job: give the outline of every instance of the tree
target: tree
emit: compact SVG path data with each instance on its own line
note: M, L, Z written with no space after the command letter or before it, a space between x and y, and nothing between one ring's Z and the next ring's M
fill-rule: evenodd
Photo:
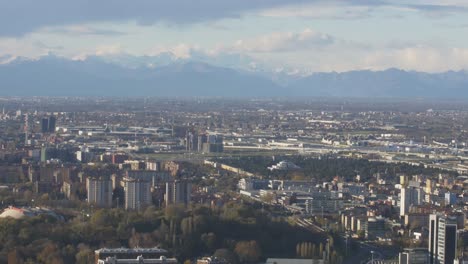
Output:
M205 233L201 235L201 240L206 248L209 252L214 252L212 251L216 248L217 242L217 238L215 234L211 232L209 233Z
M252 240L253 241L241 241L236 244L235 249L235 253L239 256L239 260L243 263L256 263L260 258L262 254L261 249L259 246L256 241Z
M61 256L60 251L56 244L52 243L47 243L49 244L46 244L42 251L38 254L37 258L41 263L50 264L48 263L55 264L63 264L63 260Z
M223 259L228 263L233 264L237 264L238 262L236 254L230 250L225 248L221 248L223 249L217 249L213 255L215 257L220 258L218 259Z
M139 247L154 247L156 244L151 234L149 233L143 233L133 232L133 233L128 242L130 247L132 248Z
M75 256L77 264L89 264L94 263L94 253L88 246L81 244L79 245L78 246L79 251Z
M312 245L311 253L312 257L317 257L318 254L317 253L316 244L315 243L313 244Z
M301 243L300 253L300 257L305 258L307 253L306 250L306 243L304 242Z
M265 194L260 197L263 202L269 204L273 202L275 198L275 195L273 193L269 192Z
M182 219L185 214L185 210L183 206L177 205L169 205L169 206L165 208L165 218L168 220L176 220L178 221Z

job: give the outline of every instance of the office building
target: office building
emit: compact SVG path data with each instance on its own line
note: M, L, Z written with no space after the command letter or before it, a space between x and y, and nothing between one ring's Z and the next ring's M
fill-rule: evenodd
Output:
M198 137L198 151L200 151L206 153L223 152L224 150L223 140L223 136L221 135L212 134L210 135L202 135Z
M444 195L445 200L444 198L445 204L446 206L451 205L455 205L457 201L457 198L456 193L450 192L446 192Z
M41 123L41 132L43 133L47 133L48 131L48 126L49 128L48 121L49 121L48 118L42 118Z
M187 205L190 203L191 199L191 185L192 184L187 181L173 181L175 182L170 182L166 183L166 192L165 196L166 206L170 205L171 204L182 204Z
M413 187L409 186L411 187L404 187L401 189L400 206L400 216L404 216L409 213L409 209L411 205L419 205L422 203L424 195L422 189L418 187Z
M423 248L405 248L404 251L399 254L399 264L425 264L429 262L429 257L427 249Z
M46 117L42 118L41 123L41 132L44 133L51 133L55 132L56 126L56 118L53 116L48 116L50 117Z
M186 135L185 143L186 145L186 150L189 152L196 152L199 150L198 147L198 137L196 133L190 132L188 131Z
M429 264L452 264L456 258L457 240L457 222L456 218L449 216L438 214L431 214L429 218L429 239L428 243L429 259Z
M365 237L370 240L374 240L378 238L379 237L383 237L385 234L386 229L385 228L385 219L380 217L371 217L366 220L368 221L364 223L364 225Z
M86 180L87 196L87 200L89 204L95 205L99 207L112 207L112 193L113 191L112 186L112 182L110 178L102 177L96 178L87 178Z
M151 204L152 200L151 193L151 182L143 179L138 179L126 177L122 180L124 181L125 205L125 209L130 210L139 210Z
M54 116L50 116L48 119L48 132L50 133L54 133L56 129L56 118Z

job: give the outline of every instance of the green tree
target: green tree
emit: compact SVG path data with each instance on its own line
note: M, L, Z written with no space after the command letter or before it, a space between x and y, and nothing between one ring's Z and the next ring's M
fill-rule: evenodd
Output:
M238 262L238 260L236 254L232 251L228 249L224 248L220 249L217 249L213 255L215 257L226 260L227 263L233 264L237 264Z
M260 258L262 254L261 249L257 242L253 240L251 241L241 241L236 244L235 249L235 253L239 256L239 260L243 263L256 263Z

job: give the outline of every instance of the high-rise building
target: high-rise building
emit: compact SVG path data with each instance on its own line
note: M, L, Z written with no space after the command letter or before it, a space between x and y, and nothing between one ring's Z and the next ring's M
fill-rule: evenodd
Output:
M401 189L400 204L400 216L404 216L409 213L409 209L411 205L419 205L422 203L424 195L422 189L418 187L413 187L409 186L411 187L404 187Z
M151 193L151 181L143 179L138 179L126 177L122 180L124 181L125 203L125 209L130 210L139 210L151 204L152 200Z
M188 132L187 131L186 140L186 150L190 152L195 152L199 151L198 147L198 137L196 133Z
M50 117L46 117L42 118L41 123L41 129L42 133L51 133L55 132L56 124L56 118L53 116L48 116Z
M165 196L166 206L172 204L182 204L186 205L190 203L191 199L191 185L192 184L187 181L173 181L175 182L170 182L166 183L166 192Z
M427 179L426 182L425 192L428 194L432 194L432 186L434 183L431 179Z
M399 264L424 264L428 263L429 258L428 257L428 252L426 248L405 248L404 251L399 254Z
M223 152L224 148L223 143L223 136L221 135L211 134L204 137L202 142L199 141L199 146L201 142L201 148L198 150L205 153L222 152Z
M112 193L113 191L112 186L112 182L110 178L102 177L96 178L87 178L86 182L87 192L88 203L93 204L99 207L112 207Z
M49 128L49 119L47 118L42 118L41 123L41 132L43 133L47 133Z
M197 146L198 144L197 149L199 152L203 151L203 144L206 143L207 143L207 135L205 134L201 134L203 135L198 135Z
M428 245L429 255L429 263L434 264L453 264L456 257L457 241L457 227L456 218L449 216L442 215L438 214L431 214L429 221L429 241Z
M126 171L126 178L141 179L150 182L152 187L160 185L162 185L167 182L171 180L172 178L168 172L162 172L147 170L130 170Z
M56 126L56 118L54 116L50 116L48 119L48 132L51 133L55 132Z
M452 205L456 204L457 200L457 198L456 193L450 192L446 192L444 196L445 205L448 206L448 205Z

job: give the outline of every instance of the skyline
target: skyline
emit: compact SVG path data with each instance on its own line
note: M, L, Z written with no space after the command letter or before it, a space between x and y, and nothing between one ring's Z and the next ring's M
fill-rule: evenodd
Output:
M194 59L200 54L214 59L232 56L244 58L249 61L252 68L261 66L275 71L286 70L293 73L298 72L302 73L361 70L382 70L390 68L428 72L468 70L468 37L464 33L468 27L468 3L460 0L436 1L414 1L410 4L400 1L312 1L294 0L285 5L283 1L224 1L204 0L195 2L183 0L172 1L168 3L155 1L137 1L130 4L125 1L102 1L98 3L87 1L68 3L52 0L38 2L24 0L20 1L2 1L3 8L0 12L0 23L8 26L0 28L0 64L6 64L18 57L35 59L48 54L52 54L74 60L83 60L91 56L110 57L141 56L156 56L169 52L179 59Z

